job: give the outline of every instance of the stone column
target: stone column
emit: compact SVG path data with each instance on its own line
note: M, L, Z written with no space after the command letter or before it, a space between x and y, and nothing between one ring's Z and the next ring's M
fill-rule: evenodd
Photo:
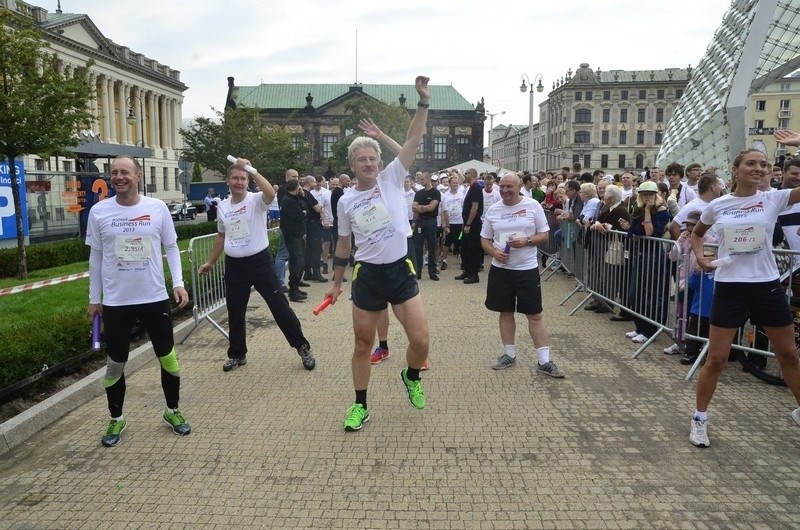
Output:
M129 144L129 124L127 123L127 119L129 110L127 100L129 93L129 88L127 84L121 82L119 86L119 96L120 120L120 143L125 145Z
M118 119L116 113L117 111L115 101L115 92L114 88L115 82L113 78L109 78L107 84L108 121L109 129L109 134L108 139L112 142L117 143L117 130L116 123Z
M144 105L145 103L145 98L144 91L139 87L137 87L136 96L134 99L136 107L134 112L137 114L136 135L139 144L143 147L147 145L146 140L143 134L144 129L145 115L146 109Z
M164 129L167 122L164 110L165 108L165 96L156 96L157 113L156 126L158 140L158 144L162 149L166 148L168 143Z
M148 115L149 116L148 131L150 142L151 147L155 147L158 142L156 135L156 114L157 112L155 106L155 94L152 92L148 92L147 101L149 110Z
M174 145L176 149L182 149L183 144L182 141L182 137L178 134L178 130L182 127L182 100L176 100L175 103L175 113L174 113L176 125L174 129L175 141Z
M101 95L100 100L102 104L104 117L101 132L101 138L108 141L111 137L111 112L113 112L112 106L110 104L109 90L110 84L110 80L108 76L103 76L100 86L101 86Z

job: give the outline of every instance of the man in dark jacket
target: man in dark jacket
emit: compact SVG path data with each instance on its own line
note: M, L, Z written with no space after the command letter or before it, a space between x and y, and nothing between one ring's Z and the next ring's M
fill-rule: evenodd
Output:
M281 211L280 226L289 256L289 301L299 302L307 300L307 294L299 289L304 267L306 212L304 208L305 204L299 196L300 187L297 180L286 181L285 194L280 206Z

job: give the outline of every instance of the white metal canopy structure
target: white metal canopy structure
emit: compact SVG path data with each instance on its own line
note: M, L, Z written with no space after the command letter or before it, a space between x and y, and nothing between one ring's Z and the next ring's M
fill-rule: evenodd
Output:
M667 127L657 163L661 168L672 162L688 163L697 162L705 167L713 165L723 170L725 176L735 154L747 147L746 107L749 94L771 81L787 75L800 68L800 0L734 0L722 21L698 66L692 73L690 82Z

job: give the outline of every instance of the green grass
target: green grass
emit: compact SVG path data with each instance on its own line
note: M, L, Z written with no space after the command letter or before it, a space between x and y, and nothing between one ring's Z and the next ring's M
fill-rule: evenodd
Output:
M89 283L87 278L0 297L0 334L15 327L29 324L33 325L42 318L87 308ZM0 280L0 287L10 287L76 273L88 271L88 261L37 271L30 274L28 280L8 279ZM185 281L189 280L191 276L188 252L183 252L181 255ZM179 241L179 249L186 250L189 246L189 241ZM165 275L169 283L170 275L165 261Z

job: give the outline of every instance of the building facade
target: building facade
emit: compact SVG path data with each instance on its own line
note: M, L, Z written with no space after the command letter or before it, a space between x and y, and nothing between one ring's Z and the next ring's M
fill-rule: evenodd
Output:
M787 154L787 147L776 143L773 134L776 129L785 129L800 130L800 72L796 72L791 75L772 81L750 96L747 108L748 138L747 147L765 148L769 160L777 162ZM794 110L798 110L798 114L794 114Z
M139 159L144 168L144 184L142 192L170 202L179 202L183 197L179 179L179 157L182 145L180 134L183 93L188 87L180 81L180 72L112 41L103 35L87 15L62 13L60 9L53 13L18 0L0 0L0 7L33 19L50 45L49 51L57 56L61 73L68 76L85 65L90 58L94 61L88 74L96 92L90 104L96 120L91 129L76 131L81 145L73 149L77 157L42 159L33 155L23 158L26 177L27 213L31 241L68 237L80 232L80 201L86 190L80 190L81 174L98 172L108 177L110 164L114 156L128 154ZM0 245L9 241L0 239Z
M417 107L418 96L413 85L335 84L263 84L256 86L237 86L233 77L229 77L226 107L241 105L260 109L261 116L266 125L279 125L288 127L295 147L306 145L310 152L307 164L312 174L330 176L333 172L328 160L333 156L332 147L336 142L352 133L341 129L341 123L349 114L346 105L356 99L370 98L386 104L407 107L412 116ZM427 132L417 154L416 169L435 171L474 159L481 160L483 155L484 122L486 118L483 100L473 106L451 86L430 85L431 103L427 124Z
M579 161L584 168L617 172L623 169L641 169L653 165L659 150L667 124L685 89L691 74L691 69L640 70L636 71L615 70L607 71L593 70L584 62L574 74L569 70L563 78L553 83L553 89L539 106L540 121L534 125L534 144L529 146L528 126L511 126L506 129L504 137L496 139L492 150L504 160L506 168L514 170L556 170ZM533 149L534 168L526 168L528 148Z

